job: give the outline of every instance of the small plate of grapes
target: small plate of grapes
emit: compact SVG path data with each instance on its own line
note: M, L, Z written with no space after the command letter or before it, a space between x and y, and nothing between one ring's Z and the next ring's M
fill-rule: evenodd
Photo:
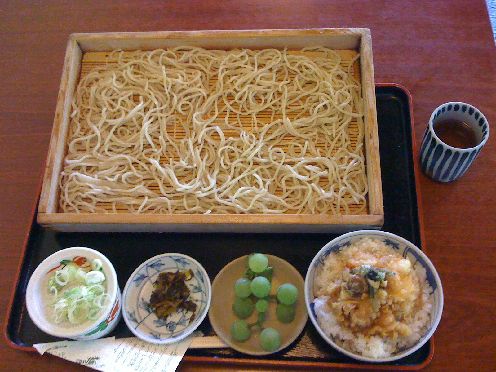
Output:
M210 323L219 337L228 345L239 352L252 355L265 355L277 352L287 347L299 336L306 324L308 317L304 299L304 280L298 271L286 261L276 256L260 253L254 253L236 259L224 267L218 274L212 284L212 298L209 313Z

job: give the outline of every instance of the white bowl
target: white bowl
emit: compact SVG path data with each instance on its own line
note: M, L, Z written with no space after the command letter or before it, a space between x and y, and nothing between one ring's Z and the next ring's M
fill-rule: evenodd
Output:
M53 254L42 261L33 273L28 284L26 294L26 303L28 312L30 317L37 327L46 333L54 336L66 339L83 340L93 340L104 336L111 332L116 326L120 318L121 302L121 293L118 284L116 273L111 263L104 255L97 251L86 247L73 247L61 250ZM59 266L64 264L60 261L67 260L83 263L81 258L85 258L86 262L96 259L100 259L102 263L102 269L106 278L106 287L110 300L97 319L93 321L87 321L80 325L68 327L53 323L47 316L46 307L46 298L48 273Z
M156 344L169 344L182 340L196 330L207 314L210 306L211 296L211 285L210 280L204 268L197 261L190 257L179 253L166 253L151 258L140 265L129 278L123 292L123 317L128 327L136 336L145 341ZM196 303L197 307L194 319L190 322L191 313L182 311L171 314L166 320L159 319L149 305L150 296L153 291L153 284L161 272L175 272L179 270L189 270L193 271L194 277L186 283L190 291L190 300Z
M368 362L389 362L403 358L413 353L425 344L433 334L437 327L441 318L443 307L443 292L441 282L439 276L431 262L423 252L412 243L394 234L381 231L371 230L362 230L345 234L340 236L328 243L319 251L310 264L305 280L305 300L310 319L319 333L327 343L344 354L355 359ZM315 272L323 263L328 254L338 250L345 246L358 240L367 237L379 239L396 250L404 257L408 258L413 264L420 264L425 268L427 275L427 280L433 291L433 296L434 302L432 310L431 322L426 333L411 347L389 357L383 358L370 358L347 350L340 346L322 330L318 322L314 309L314 280Z

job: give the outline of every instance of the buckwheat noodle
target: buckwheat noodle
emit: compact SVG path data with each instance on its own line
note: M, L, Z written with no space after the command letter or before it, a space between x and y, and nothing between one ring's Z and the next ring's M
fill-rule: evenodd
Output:
M273 49L220 51L189 47L144 52L113 52L109 60L118 62L93 69L79 81L73 101L67 153L60 179L60 207L63 212L82 213L113 213L117 212L173 214L186 213L258 213L269 214L288 213L337 214L363 211L366 205L367 184L363 151L363 128L360 86L350 72L355 60L345 69L338 54L323 47L304 49L299 52L282 51ZM353 120L356 127L356 141L351 141L350 128Z

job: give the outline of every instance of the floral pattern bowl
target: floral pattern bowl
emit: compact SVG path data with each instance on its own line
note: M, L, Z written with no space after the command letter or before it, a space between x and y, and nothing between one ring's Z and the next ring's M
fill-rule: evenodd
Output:
M26 304L29 315L38 328L48 334L64 339L70 339L83 341L92 340L108 335L119 324L121 312L121 294L118 283L117 275L111 262L101 252L85 247L71 247L56 252L43 260L33 273L29 281L26 292ZM105 286L109 300L97 318L93 320L88 320L78 325L66 325L54 323L47 311L47 304L52 300L48 295L47 285L50 274L59 269L63 268L70 263L83 268L89 267L92 259L99 259L102 263L101 270L106 277Z
M193 332L201 323L207 314L211 299L211 285L210 280L205 270L197 261L190 257L179 253L166 253L151 258L140 265L129 278L123 292L123 317L128 327L136 336L145 341L156 344L169 344L182 340ZM164 320L157 317L149 303L153 289L153 284L157 279L160 273L167 272L187 271L192 269L193 277L185 282L190 292L189 300L193 301L197 306L194 316L192 312L181 309L171 314Z

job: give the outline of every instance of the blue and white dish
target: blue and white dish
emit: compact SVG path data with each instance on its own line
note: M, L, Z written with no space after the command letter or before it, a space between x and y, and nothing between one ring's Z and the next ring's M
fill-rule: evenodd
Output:
M468 169L483 148L489 137L489 123L483 114L475 107L469 104L462 102L448 102L435 109L431 116L425 133L422 142L420 153L420 157L421 167L424 173L434 180L441 182L451 182L461 177ZM438 121L448 119L461 121L469 125L476 135L478 146L467 148L459 148L453 147L443 142L436 134L434 126Z
M129 278L123 292L123 317L128 327L136 336L145 341L157 344L170 344L181 340L188 336L201 324L208 312L211 299L211 285L210 280L205 270L197 261L190 257L179 253L165 253L151 258L140 265ZM153 284L161 272L168 272L187 271L191 269L194 275L192 279L185 282L190 291L190 298L198 307L191 322L192 312L180 310L168 316L166 320L159 319L152 310L149 304L150 297L153 291Z
M324 340L330 345L347 356L366 362L389 362L400 359L409 355L419 349L428 341L435 331L440 321L443 309L444 297L441 282L438 274L432 263L424 253L412 243L394 234L386 232L373 230L362 230L345 234L338 237L325 245L317 254L312 261L307 272L305 280L305 300L310 319L317 330ZM420 265L426 270L426 278L430 286L433 290L433 297L434 301L431 318L431 323L426 333L411 347L389 357L385 358L376 359L357 354L345 349L340 346L322 330L317 320L317 316L314 309L314 278L319 269L323 266L325 260L330 253L336 252L363 238L373 238L381 241L395 250L405 258L409 259L413 266Z

